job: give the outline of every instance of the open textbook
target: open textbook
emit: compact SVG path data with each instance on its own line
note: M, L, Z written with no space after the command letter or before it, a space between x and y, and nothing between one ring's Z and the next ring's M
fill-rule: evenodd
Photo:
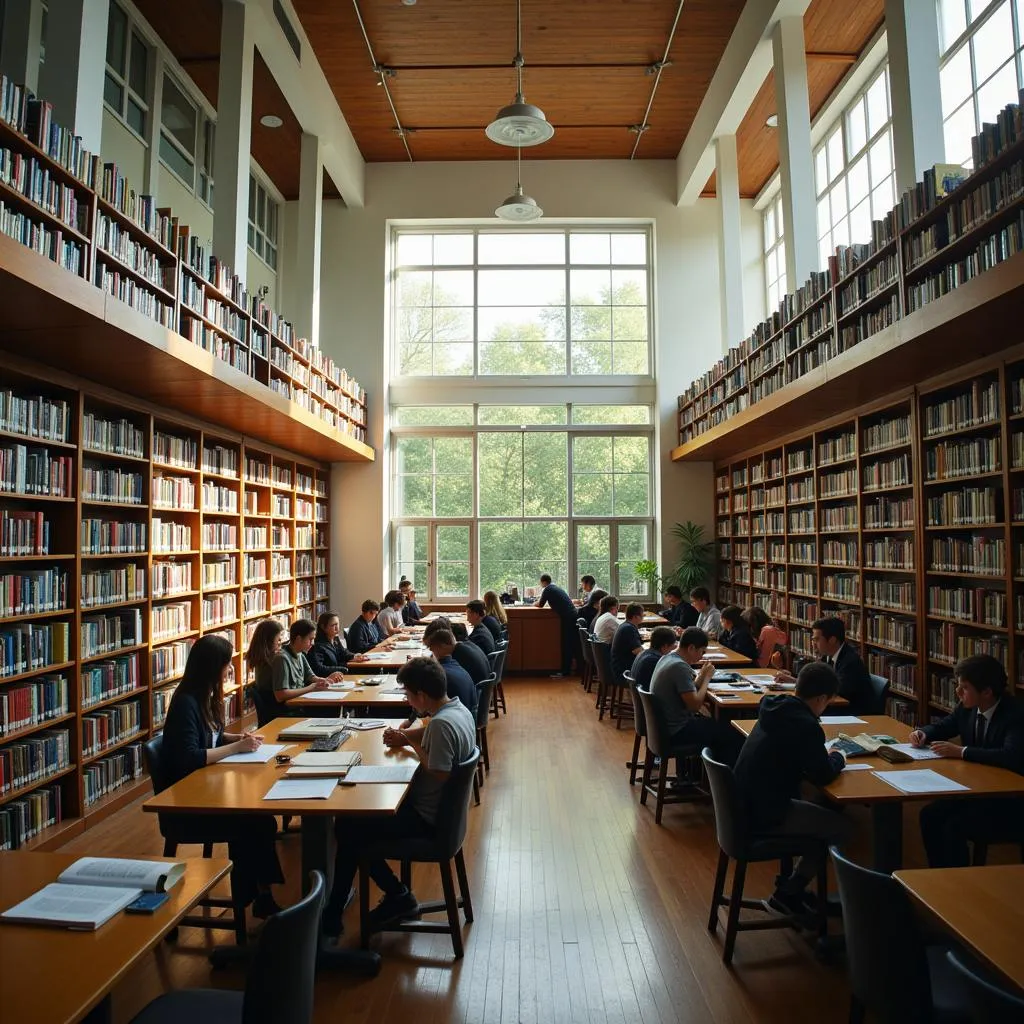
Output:
M143 891L162 892L174 886L185 872L185 863L179 862L86 857L78 860L58 876L58 881L47 885L27 899L15 905L0 915L4 920L21 923L49 924L86 930L95 930L139 897Z

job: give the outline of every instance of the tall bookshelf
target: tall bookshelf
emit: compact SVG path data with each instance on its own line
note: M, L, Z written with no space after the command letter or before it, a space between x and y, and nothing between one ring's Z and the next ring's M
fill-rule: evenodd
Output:
M137 797L148 785L142 766L141 743L159 731L191 645L207 632L225 635L236 649L224 703L229 722L246 721L243 656L256 622L271 613L284 623L325 610L329 583L329 467L63 374L20 362L3 366L0 418L0 847L40 848L61 842Z
M714 495L720 601L763 607L787 627L794 652L811 655L810 625L818 616L837 615L845 621L848 641L856 645L870 670L891 680L890 714L911 723L947 712L954 703L952 669L959 657L986 652L1000 658L1017 688L1024 690L1024 348L1013 348L1000 357L979 361L863 407L859 412L823 422L814 431L785 436L716 465Z

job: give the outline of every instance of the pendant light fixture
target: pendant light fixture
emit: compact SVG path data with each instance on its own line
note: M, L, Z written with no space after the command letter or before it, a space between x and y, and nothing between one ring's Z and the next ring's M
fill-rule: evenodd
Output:
M508 222L523 223L536 220L543 216L543 210L532 197L524 194L521 183L521 148L516 146L517 180L515 192L506 198L502 202L495 210L495 215L500 219Z
M516 25L516 53L513 63L517 71L517 90L513 102L499 110L495 118L485 129L487 137L495 143L511 147L524 147L538 145L551 139L555 129L546 119L541 109L524 101L522 85L522 71L524 64L522 46L521 0L517 0Z

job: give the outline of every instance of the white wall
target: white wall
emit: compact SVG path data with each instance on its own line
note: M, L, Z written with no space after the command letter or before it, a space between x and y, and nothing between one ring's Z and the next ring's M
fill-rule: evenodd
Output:
M385 494L388 478L384 455L387 390L385 363L386 246L389 220L467 220L495 224L492 209L511 189L513 168L510 162L367 165L365 207L348 209L339 201L325 203L321 281L321 347L355 375L369 392L369 441L379 453L374 465L343 466L335 475L339 510L332 545L332 601L344 618L366 595L375 595L385 587ZM656 279L656 363L660 489L656 511L663 532L662 565L672 565L677 551L669 536L673 522L690 518L712 526L711 467L676 466L670 462L670 452L677 443L677 395L721 354L716 211L714 200L703 200L686 210L675 206L675 165L673 161L527 161L524 172L525 188L544 206L546 223L572 218L647 221L654 224ZM745 310L763 316L763 290L754 263L761 246L759 216L744 202ZM286 265L295 244L286 234L284 254Z
M103 111L101 150L103 162L114 162L136 191L140 191L144 183L146 146L112 113L105 107Z

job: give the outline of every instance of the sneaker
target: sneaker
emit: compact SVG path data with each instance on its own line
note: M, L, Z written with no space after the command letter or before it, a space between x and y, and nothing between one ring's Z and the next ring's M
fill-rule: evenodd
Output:
M259 893L253 902L251 911L253 918L266 919L280 912L282 908L278 905L270 893Z
M768 901L769 906L778 912L796 919L796 923L802 927L811 927L813 910L808 904L807 900L809 895L803 891L796 891L779 887L775 889Z
M371 932L378 931L394 923L418 916L418 902L415 896L407 887L399 894L383 896L374 910L370 911L368 918L368 925Z

